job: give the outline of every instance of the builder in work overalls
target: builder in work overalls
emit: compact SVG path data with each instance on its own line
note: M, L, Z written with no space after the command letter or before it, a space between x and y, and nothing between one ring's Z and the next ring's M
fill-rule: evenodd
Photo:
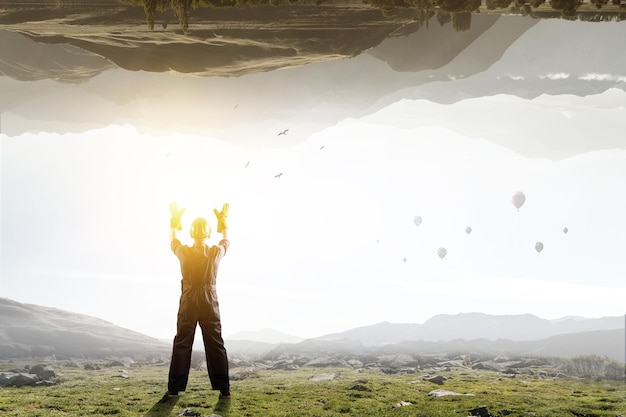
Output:
M174 341L166 397L176 397L180 391L185 391L187 385L190 368L193 341L197 324L199 324L202 332L209 378L213 390L220 390L219 398L230 398L230 392L227 354L221 332L219 305L216 289L216 277L220 261L229 248L226 219L228 215L228 204L224 204L222 211L214 210L218 220L217 232L222 234L222 239L217 245L211 246L207 243L211 233L211 229L207 220L201 217L195 219L191 226L190 233L194 241L192 246L183 245L176 236L177 231L182 229L180 221L185 209L179 210L174 202L169 207L172 215L170 237L172 250L179 260L182 274L180 301L177 320L177 331Z

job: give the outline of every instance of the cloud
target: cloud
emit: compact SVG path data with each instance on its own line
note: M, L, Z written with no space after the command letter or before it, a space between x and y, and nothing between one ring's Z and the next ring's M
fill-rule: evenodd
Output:
M578 79L586 81L609 81L626 82L626 76L615 75L604 73L586 73L586 74L579 76Z
M559 80L568 79L571 75L567 73L549 73L544 75L540 75L539 77L541 80L545 79L554 80Z

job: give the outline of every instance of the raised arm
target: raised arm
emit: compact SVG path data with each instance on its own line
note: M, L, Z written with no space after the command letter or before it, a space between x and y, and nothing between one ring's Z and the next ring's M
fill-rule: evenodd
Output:
M228 227L227 223L227 219L229 211L229 204L224 202L223 207L221 212L214 208L214 214L216 215L218 223L217 228L217 232L222 234L223 239L228 239L227 234Z
M170 224L170 241L177 239L177 231L182 229L181 218L185 211L185 208L179 209L176 203L172 202L169 206L171 215Z

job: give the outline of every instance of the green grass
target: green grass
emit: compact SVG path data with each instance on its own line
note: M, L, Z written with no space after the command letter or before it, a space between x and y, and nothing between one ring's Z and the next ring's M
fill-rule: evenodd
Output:
M626 387L623 381L560 379L519 375L511 379L495 372L458 369L438 372L449 379L441 386L420 380L428 373L388 375L376 370L326 369L304 368L294 371L279 371L263 370L250 373L246 378L232 381L232 400L219 402L216 391L211 391L206 372L192 370L187 391L181 394L178 400L158 403L166 389L168 368L163 366L118 368L105 368L91 371L63 366L59 363L50 363L59 376L57 385L45 387L0 388L0 416L24 417L75 416L176 416L188 408L205 416L213 413L226 417L264 417L268 416L311 417L355 416L466 417L469 409L486 405L493 416L500 416L503 409L512 411L511 416L554 417L613 417L626 413ZM474 396L429 397L427 393L436 389L444 389ZM310 377L335 372L336 379L314 382ZM1 364L0 371L15 368L17 364ZM393 408L400 401L411 402L409 406ZM357 384L367 388L362 390L350 389Z

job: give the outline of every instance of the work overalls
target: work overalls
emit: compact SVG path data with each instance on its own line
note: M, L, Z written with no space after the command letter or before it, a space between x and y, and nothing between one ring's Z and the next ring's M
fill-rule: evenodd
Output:
M229 243L226 239L221 240L217 246L209 246L197 241L192 247L183 245L175 238L171 245L173 251L179 259L182 273L181 292L177 321L177 332L174 339L172 356L169 373L168 391L185 391L188 379L191 362L192 348L196 327L199 323L202 333L209 378L213 389L225 392L229 392L228 359L221 332L221 325L218 299L215 284L218 266L221 259L228 249Z

